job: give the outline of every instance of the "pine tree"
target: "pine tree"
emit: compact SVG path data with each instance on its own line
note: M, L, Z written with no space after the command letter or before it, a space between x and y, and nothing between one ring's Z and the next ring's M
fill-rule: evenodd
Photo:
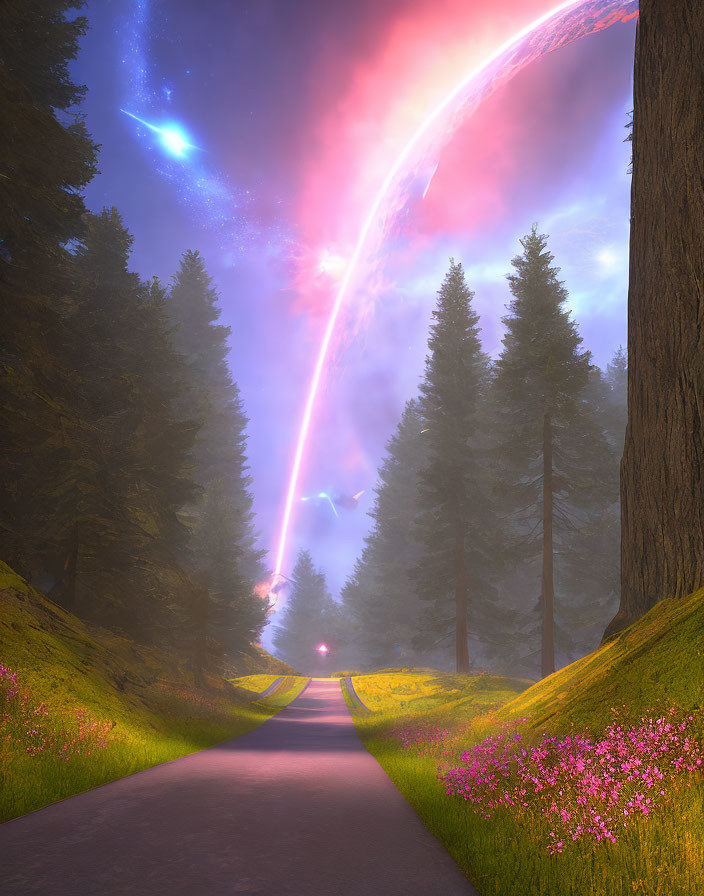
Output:
M427 605L423 627L426 639L454 631L457 672L469 671L468 636L468 614L474 629L492 618L494 558L498 527L491 501L486 435L480 409L488 388L489 365L479 340L478 317L471 305L473 294L466 285L462 265L451 260L433 315L420 407L428 457L421 471L418 498L418 536L421 547L413 575L418 592Z
M132 239L114 208L89 218L85 240L76 253L74 277L77 288L72 315L72 340L59 351L76 374L69 393L62 400L69 410L55 444L55 461L61 472L48 496L52 510L38 531L43 537L43 555L55 581L54 596L72 610L106 624L118 624L145 638L161 618L155 604L165 601L164 579L185 545L186 532L178 513L196 492L186 473L188 454L195 435L196 424L180 417L175 409L183 388L184 365L172 347L162 288L155 282L149 287L127 268Z
M618 603L620 571L619 566L620 519L619 506L619 461L625 415L618 415L617 396L607 379L598 368L592 367L587 385L581 395L573 421L561 438L559 448L563 461L562 471L569 474L569 491L556 499L556 645L567 663L597 649L605 622L612 617Z
M502 353L496 365L495 401L502 423L502 452L506 465L504 476L511 484L519 527L528 546L535 531L540 529L541 579L540 604L541 670L544 677L555 670L555 602L554 579L555 551L567 547L560 543L561 532L574 531L585 525L597 493L609 486L598 481L595 470L609 468L608 447L604 433L584 397L592 371L589 352L581 349L581 338L565 304L568 295L547 248L547 238L534 228L521 242L524 252L511 261L516 271L508 277L513 299L508 306L509 313L503 320L506 329Z
M609 437L620 459L623 452L627 415L628 362L627 353L620 345L606 368L605 381L609 389L606 420Z
M418 548L416 524L416 508L419 473L425 459L425 436L417 402L409 401L405 408L395 434L387 445L386 455L379 469L374 506L370 512L373 523L361 556L341 595L345 616L350 625L356 665L361 663L377 668L410 662L414 655L413 641L418 631L420 607L415 593L412 572L417 560Z
M199 522L193 533L192 553L198 558L208 557L208 566L198 563L198 576L207 586L210 595L209 634L217 646L217 652L224 658L243 651L259 638L268 605L260 599L252 596L252 584L247 572L249 559L237 538L237 532L243 527L240 513L227 498L224 485L215 480L208 489L201 506Z
M292 576L292 585L281 621L274 634L274 645L281 658L302 672L315 670L321 664L316 648L323 643L334 651L334 635L337 622L336 606L327 589L324 574L316 570L310 552L300 551Z
M68 69L86 27L85 17L64 18L80 4L65 0L28 0L3 5L0 32L0 295L0 426L4 441L0 457L0 482L4 483L0 500L0 532L4 558L25 575L37 575L35 530L48 511L42 497L59 471L54 464L54 443L65 413L56 391L71 382L72 372L61 365L55 350L72 336L65 320L66 302L72 291L70 256L65 245L82 236L84 208L81 191L95 173L95 151L76 111L85 89L72 84Z
M254 586L263 577L262 552L257 549L253 521L251 483L246 456L247 420L237 385L232 381L227 363L229 329L219 324L218 297L199 252L185 252L171 290L170 310L176 329L173 338L188 367L188 388L181 407L182 415L202 422L193 449L193 479L201 490L201 498L190 505L188 515L192 536L187 565L194 577L207 588L212 603L208 615L212 622L210 630L218 629L220 649L226 653L240 650L243 643L257 638L266 619L267 605L254 594Z
M627 354L620 346L608 364L604 376L597 368L593 369L582 400L588 412L581 415L597 421L606 439L606 449L598 435L586 444L583 453L589 464L589 476L582 490L583 502L577 516L578 524L563 533L564 548L556 559L557 603L564 605L562 631L569 634L569 643L564 646L565 659L570 662L596 649L602 637L605 622L612 618L617 609L620 595L620 529L619 466L622 453L627 415Z

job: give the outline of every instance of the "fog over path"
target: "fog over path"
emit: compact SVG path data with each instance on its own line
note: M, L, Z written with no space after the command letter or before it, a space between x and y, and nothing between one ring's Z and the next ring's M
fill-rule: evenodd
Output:
M145 894L152 896L216 896L223 894L261 894L265 896L427 896L475 893L441 843L433 837L358 738L337 681L315 680L293 703L257 729L230 742L124 778L0 826L0 894L41 894L55 896Z

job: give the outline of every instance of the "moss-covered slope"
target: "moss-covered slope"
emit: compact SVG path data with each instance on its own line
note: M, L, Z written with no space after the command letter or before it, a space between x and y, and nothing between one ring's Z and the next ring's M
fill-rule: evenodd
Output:
M627 711L627 715L638 717L652 709L675 705L688 709L702 706L704 693L704 588L685 598L661 601L636 623L605 643L594 652L534 685L504 707L501 714L513 718L526 716L532 727L545 727L558 732L572 726L600 730L612 720L612 709Z
M186 662L102 629L90 627L36 591L4 564L0 562L0 664L18 674L19 694L6 707L35 721L32 707L44 704L46 712L36 716L41 729L32 742L48 741L46 748L34 755L27 755L26 725L16 718L0 725L0 820L10 818L110 780L223 741L256 727L298 694L306 680L292 677L290 667L256 648L232 674L286 675L287 687L276 694L276 700L261 699L211 675L202 687L196 687ZM70 762L57 755L56 744L75 740L86 718L109 730L106 746L87 754L78 743L70 747ZM24 711L19 704L23 694L27 695Z

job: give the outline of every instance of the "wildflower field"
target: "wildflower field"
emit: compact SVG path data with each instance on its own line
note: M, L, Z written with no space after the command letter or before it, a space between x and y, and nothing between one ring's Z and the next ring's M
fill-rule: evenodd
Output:
M523 691L519 683L490 676L448 676L406 672L354 676L355 691L373 712L354 717L364 742L435 835L442 840L483 896L690 896L704 891L704 769L702 691L704 680L704 590L682 601L662 601L640 622L586 658Z
M232 680L234 687L224 681L210 681L197 689L187 671L154 650L141 647L107 632L88 629L77 619L37 593L5 566L0 565L0 822L115 779L235 737L259 725L298 695L308 680L288 675L271 697L258 702L257 694L280 675L265 672Z

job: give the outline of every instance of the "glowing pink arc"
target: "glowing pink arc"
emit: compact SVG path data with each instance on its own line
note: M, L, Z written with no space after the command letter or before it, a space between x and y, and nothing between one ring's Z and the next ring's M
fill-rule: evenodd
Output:
M347 266L330 314L318 355L299 432L287 494L279 540L274 577L278 576L282 569L293 505L314 407L325 363L337 320L349 285L375 218L394 180L413 149L435 121L451 104L466 86L496 59L547 21L567 9L584 2L584 0L568 0L537 19L501 45L495 52L468 75L431 111L408 141L391 168L378 192L363 224L353 253Z

